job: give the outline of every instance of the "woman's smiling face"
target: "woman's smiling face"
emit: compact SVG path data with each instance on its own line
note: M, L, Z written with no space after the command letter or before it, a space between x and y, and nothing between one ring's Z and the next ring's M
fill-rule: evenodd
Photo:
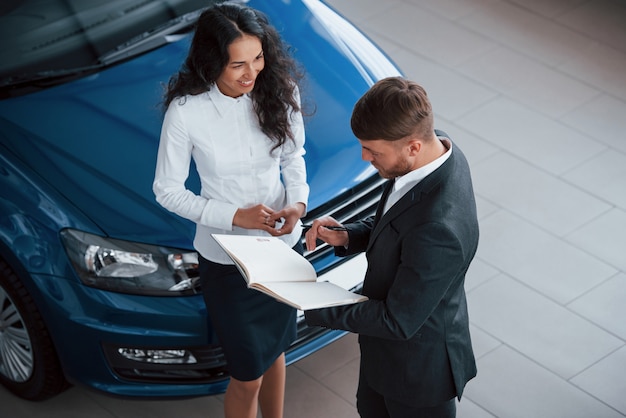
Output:
M230 59L217 80L217 86L223 94L232 97L237 97L249 93L253 90L257 76L263 69L265 64L261 41L256 37L245 34L235 40L229 45L228 50Z

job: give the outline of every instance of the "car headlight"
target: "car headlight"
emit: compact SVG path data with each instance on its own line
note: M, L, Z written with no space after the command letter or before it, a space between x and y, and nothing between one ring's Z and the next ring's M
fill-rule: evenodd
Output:
M72 229L66 229L60 232L67 253L79 277L85 285L107 290L146 295L179 295L183 293L194 293L199 278L197 253L184 250L108 238Z

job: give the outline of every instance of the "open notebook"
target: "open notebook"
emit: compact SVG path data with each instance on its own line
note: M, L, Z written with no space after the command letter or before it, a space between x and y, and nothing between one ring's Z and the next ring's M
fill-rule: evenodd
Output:
M275 237L266 237L239 235L212 234L213 237L232 259L248 283L248 287L265 293L282 302L301 310L305 310L356 303L367 300L367 297L349 291L333 283L317 281L317 274L312 264L281 240Z

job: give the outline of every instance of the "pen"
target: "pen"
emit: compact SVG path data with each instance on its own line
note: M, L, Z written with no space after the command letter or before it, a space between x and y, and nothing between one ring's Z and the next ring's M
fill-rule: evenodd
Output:
M326 228L335 231L346 231L348 230L344 227L340 226L323 226ZM304 232L308 231L312 226L313 225L307 224L302 224L303 232Z

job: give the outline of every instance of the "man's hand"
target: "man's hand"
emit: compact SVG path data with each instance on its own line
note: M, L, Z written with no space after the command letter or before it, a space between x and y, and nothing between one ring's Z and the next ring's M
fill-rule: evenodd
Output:
M326 228L329 227L343 227L340 223L333 218L328 216L314 220L310 229L305 236L307 251L313 251L316 247L316 241L319 239L332 246L344 246L348 245L349 239L348 232L344 230L339 231Z

